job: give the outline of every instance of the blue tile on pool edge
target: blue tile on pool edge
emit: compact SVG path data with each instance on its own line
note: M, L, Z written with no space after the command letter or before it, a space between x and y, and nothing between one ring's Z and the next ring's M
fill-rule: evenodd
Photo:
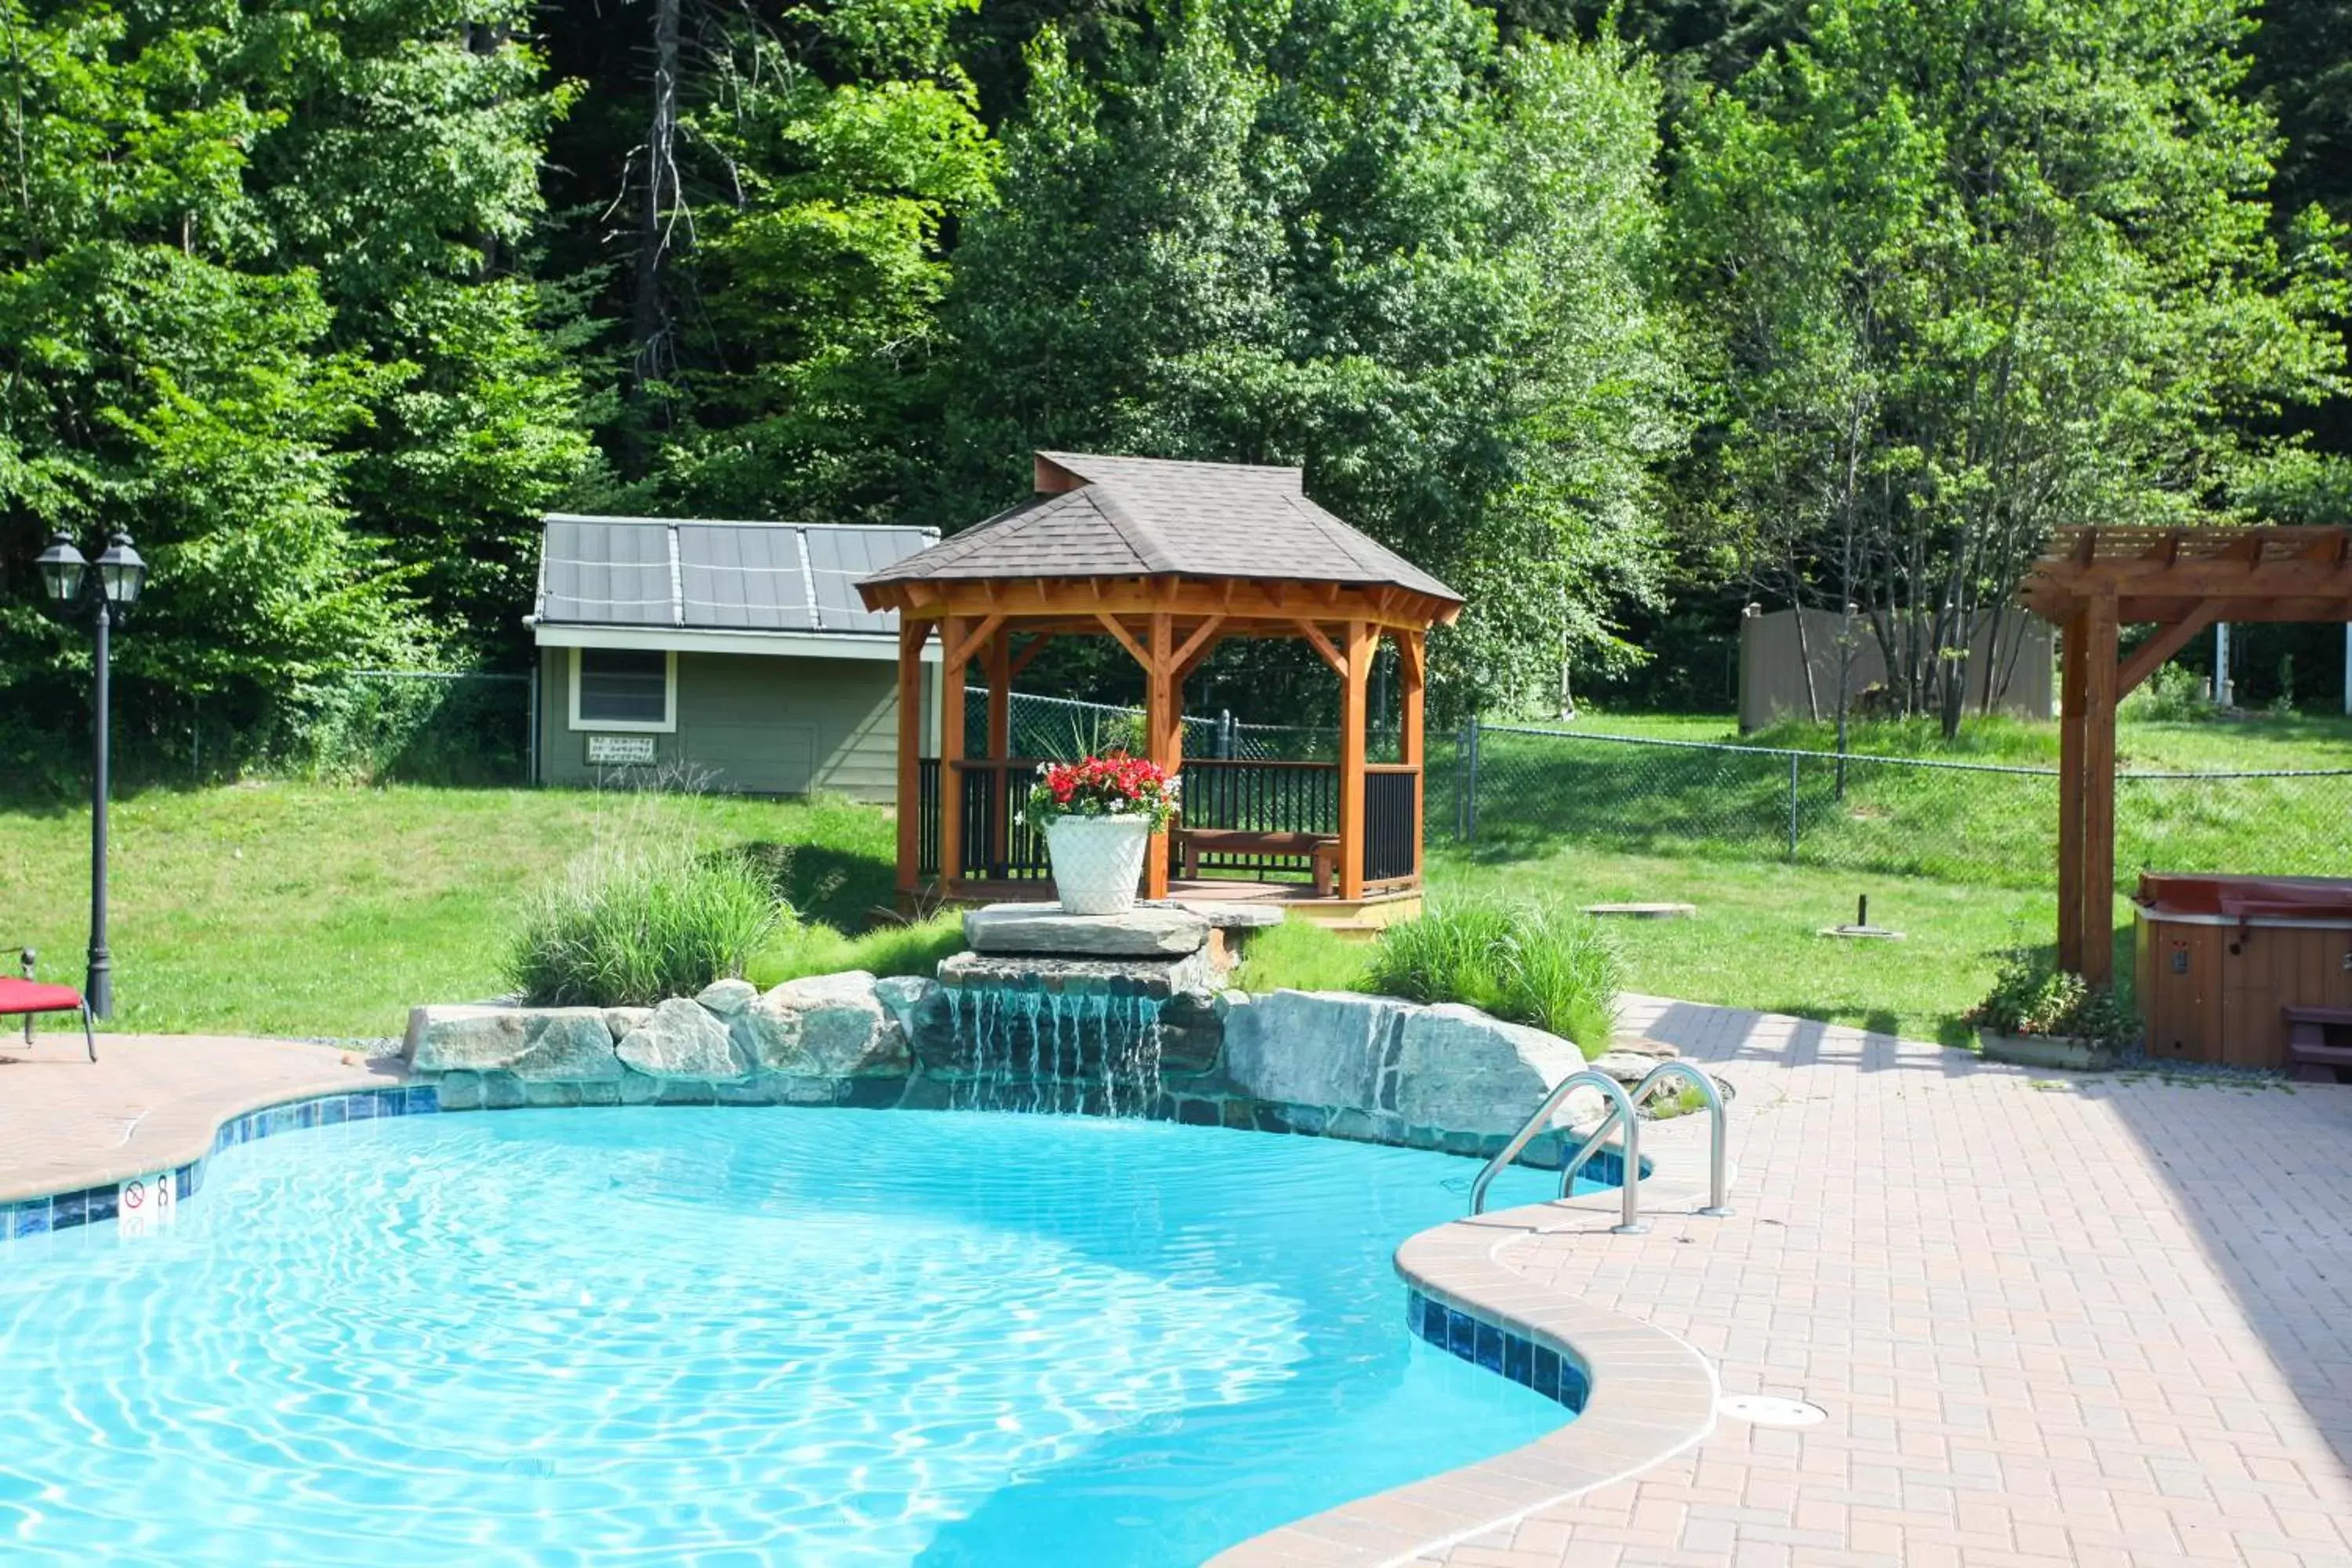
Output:
M50 1202L50 1229L57 1230L80 1226L84 1221L87 1203L86 1191L76 1192L53 1195Z
M1548 1397L1557 1398L1560 1362L1556 1352L1542 1344L1532 1344L1528 1380L1529 1385Z
M1590 1385L1584 1374L1574 1366L1563 1363L1560 1370L1559 1401L1572 1409L1580 1411L1590 1396Z
M1451 1309L1446 1309L1447 1331L1446 1347L1452 1353L1469 1360L1473 1355L1476 1323L1465 1314Z
M1505 1336L1499 1328L1481 1321L1476 1328L1475 1358L1478 1366L1499 1373L1503 1368L1503 1343Z
M12 1217L13 1233L17 1237L47 1233L51 1227L50 1203L47 1198L38 1198L16 1205Z
M341 1124L346 1120L351 1097L337 1095L317 1101L317 1125L323 1126Z
M192 1195L194 1165L184 1165L175 1169L173 1174L174 1197L183 1201Z
M404 1114L438 1112L437 1091L431 1084L409 1087L401 1092L404 1097Z
M93 1188L86 1190L85 1223L93 1224L112 1220L117 1213L120 1188Z
M345 1097L344 1121L373 1120L378 1115L381 1100L379 1096L372 1092L359 1092Z
M1515 1335L1507 1337L1504 1346L1504 1374L1512 1381L1523 1384L1530 1383L1530 1343L1525 1339Z

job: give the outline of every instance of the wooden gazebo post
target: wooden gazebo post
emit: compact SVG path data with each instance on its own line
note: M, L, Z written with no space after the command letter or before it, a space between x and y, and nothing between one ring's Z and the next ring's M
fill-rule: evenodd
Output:
M1339 836L1341 848L1337 889L1342 900L1358 900L1364 896L1367 817L1366 789L1370 675L1378 641L1377 629L1363 620L1349 620L1345 627L1342 655L1342 688L1339 734Z
M1425 800L1425 744L1423 736L1425 695L1424 633L1408 630L1396 634L1402 689L1400 763L1414 770L1412 833L1416 846L1424 846Z
M898 636L897 699L898 721L896 785L899 805L896 819L897 883L899 893L912 895L919 886L920 816L920 773L922 730L922 655L932 627L929 620L903 616Z

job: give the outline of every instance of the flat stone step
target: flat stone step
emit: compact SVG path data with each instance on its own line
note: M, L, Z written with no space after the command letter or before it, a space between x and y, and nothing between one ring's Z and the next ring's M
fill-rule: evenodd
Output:
M1138 908L1173 909L1190 912L1204 920L1213 928L1224 931L1255 929L1279 925L1286 917L1282 903L1269 900L1259 901L1215 900L1184 899L1141 904Z
M963 921L965 942L973 952L982 954L1117 958L1174 958L1198 952L1207 942L1212 922L1197 912L1169 905L1141 905L1118 915L1074 915L1064 912L1057 904L1003 903L968 911Z

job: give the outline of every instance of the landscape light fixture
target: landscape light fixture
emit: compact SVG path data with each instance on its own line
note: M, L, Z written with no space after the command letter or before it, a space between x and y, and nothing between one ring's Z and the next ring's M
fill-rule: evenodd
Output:
M90 615L94 638L92 717L93 753L90 936L84 995L94 1016L105 1018L111 1015L111 963L107 940L108 807L110 750L110 632L113 622L138 601L149 569L126 531L115 530L95 564L96 572L65 532L56 533L36 561L47 596L62 615L82 607Z

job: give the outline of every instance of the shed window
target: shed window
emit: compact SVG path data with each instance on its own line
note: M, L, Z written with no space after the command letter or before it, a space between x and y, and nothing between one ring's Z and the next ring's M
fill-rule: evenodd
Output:
M675 653L659 650L583 648L573 650L573 727L666 731L675 729Z

